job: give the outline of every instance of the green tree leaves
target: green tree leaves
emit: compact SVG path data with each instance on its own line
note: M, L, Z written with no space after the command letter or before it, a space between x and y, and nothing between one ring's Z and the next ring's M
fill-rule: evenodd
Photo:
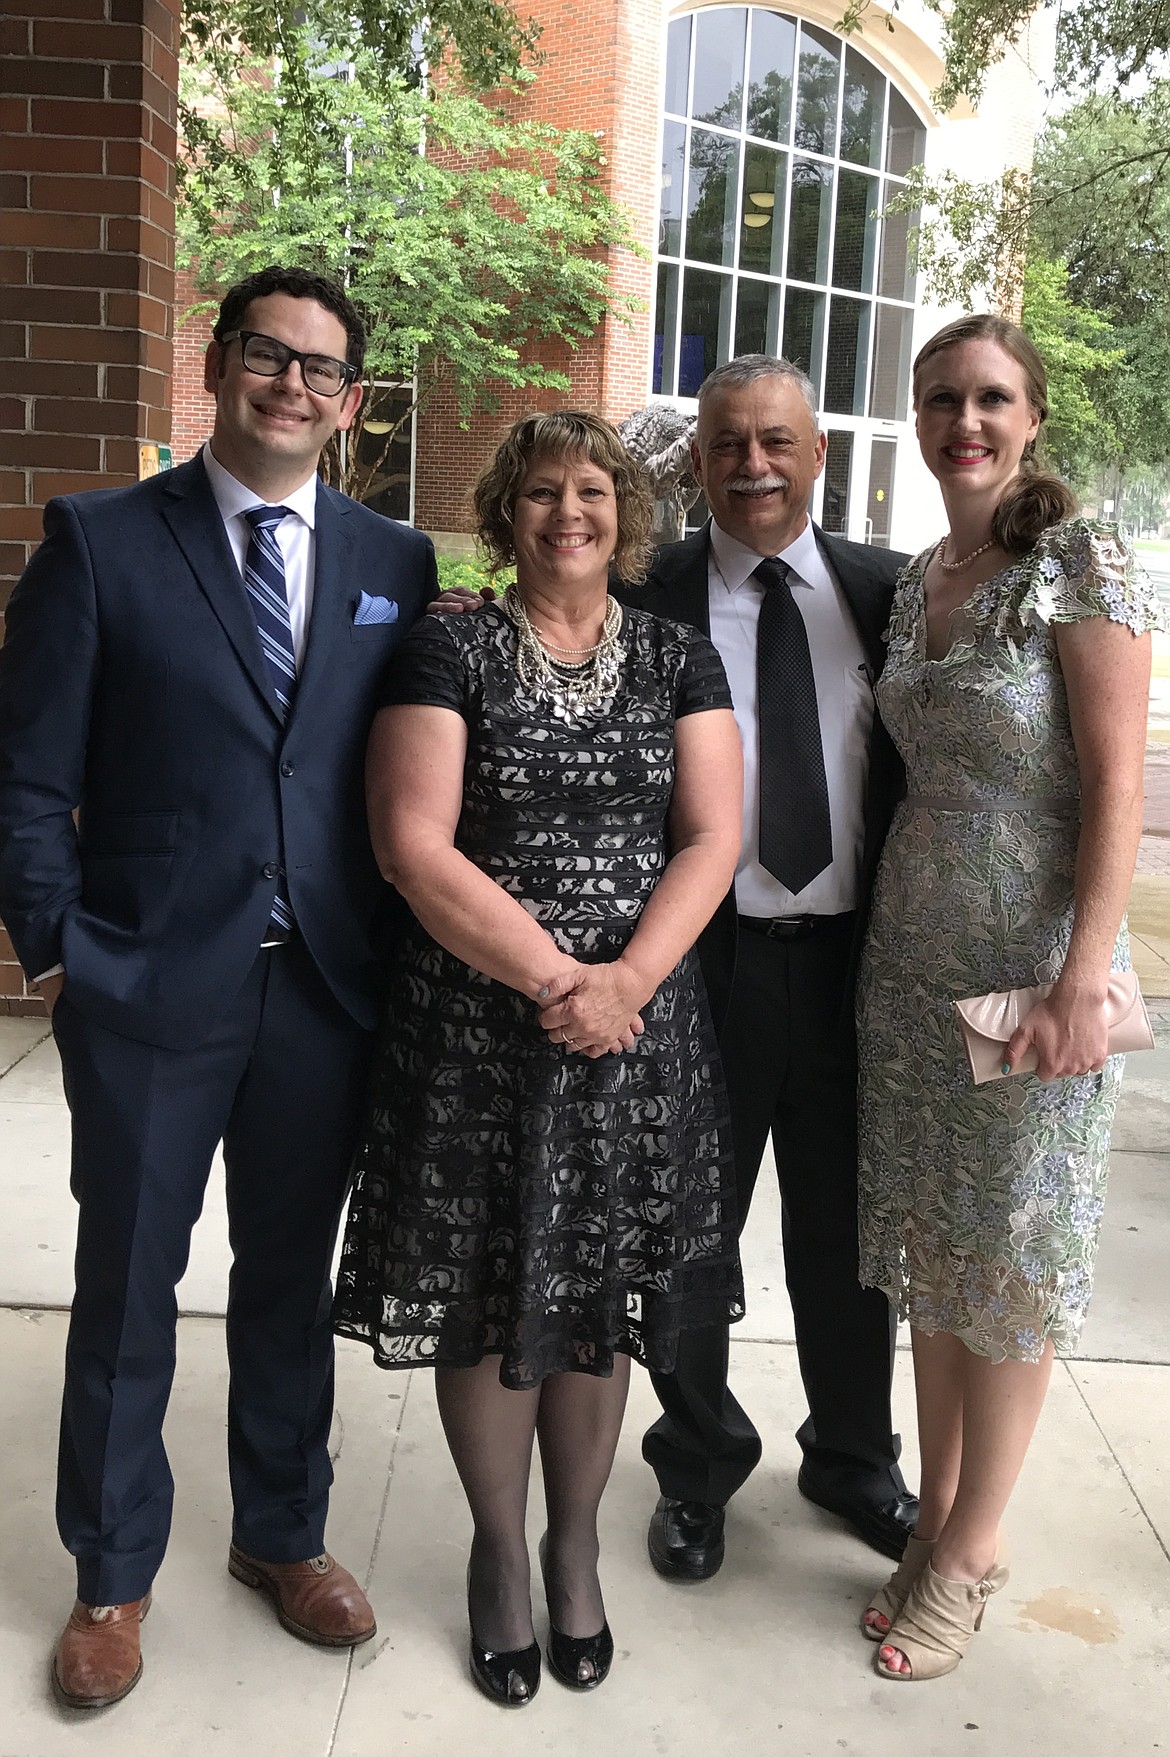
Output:
M1083 479L1101 459L1117 450L1117 432L1106 408L1109 375L1124 364L1124 350L1113 344L1114 334L1109 322L1093 310L1077 305L1068 294L1068 271L1063 263L1035 255L1025 268L1021 324L1041 352L1048 372L1049 418L1044 429L1044 445L1060 472L1071 480Z
M1115 90L1152 71L1156 73L1170 46L1170 0L1080 0L1072 6L1057 0L926 0L928 7L942 16L946 72L934 98L942 110L949 109L961 95L978 102L988 73L1023 36L1034 14L1058 9L1056 87L1063 92L1092 92L1104 78ZM872 0L847 0L840 28L846 31L865 30ZM887 30L897 31L898 0L892 0L892 17L885 20Z
M1160 81L1131 101L1095 93L1053 120L1038 142L1031 203L1031 248L1033 261L1046 258L1066 264L1068 298L1109 325L1108 345L1121 353L1115 367L1092 378L1092 395L1101 423L1089 458L1080 457L1082 473L1091 463L1128 468L1141 464L1161 466L1170 454L1170 82Z
M523 77L519 56L527 40L505 7L449 3L427 8L426 30L443 29L460 65L432 81L419 80L402 32L374 46L364 39L377 21L372 0L341 39L322 9L261 8L258 0L203 1L204 37L187 21L197 53L188 56L182 84L186 152L180 168L179 260L194 266L202 286L215 290L271 261L294 263L330 274L345 284L369 325L368 378L415 381L420 402L446 381L463 415L490 399L490 385L568 387L568 377L536 356L532 344L552 341L571 348L592 334L606 313L622 316L632 305L612 293L607 255L614 247L638 250L624 215L603 192L601 145L594 135L516 119L513 104L480 96L472 80L509 66L514 80ZM379 466L356 467L358 430L347 449L346 486L359 496ZM473 55L461 30L488 14L495 36L477 38ZM260 32L258 49L226 34L225 21ZM420 10L391 9L392 19L412 19L417 48ZM394 66L405 42L408 67Z

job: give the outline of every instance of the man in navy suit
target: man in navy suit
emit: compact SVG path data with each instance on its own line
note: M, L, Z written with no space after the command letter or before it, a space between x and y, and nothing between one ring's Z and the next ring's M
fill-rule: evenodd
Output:
M229 1568L240 1581L267 1591L285 1628L320 1645L350 1646L375 1634L374 1616L357 1582L325 1552L333 1381L330 1264L378 1002L379 939L386 897L368 842L363 795L363 753L383 671L397 639L435 593L431 542L325 487L316 477L321 448L355 420L365 337L352 303L331 283L297 270L269 267L226 294L208 351L205 382L217 405L211 441L193 461L136 486L54 499L45 510L45 538L12 597L0 667L0 911L28 977L38 982L51 1010L73 1122L72 1187L79 1205L76 1286L67 1349L58 1479L58 1529L77 1563L78 1601L53 1656L57 1697L75 1708L101 1707L127 1694L142 1673L139 1632L168 1537L173 1484L160 1433L174 1369L176 1297L216 1144L223 1139L232 1258L227 1310L229 1464L234 1513Z

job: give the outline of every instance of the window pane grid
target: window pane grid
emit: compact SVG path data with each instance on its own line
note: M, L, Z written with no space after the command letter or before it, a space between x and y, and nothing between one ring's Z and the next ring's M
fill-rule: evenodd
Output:
M691 113L696 121L715 123L733 130L738 136L742 131L744 103L744 73L746 38L746 8L720 8L695 13L692 46Z
M745 72L747 95L744 120L745 134L782 146L790 145L791 139L796 62L797 22L773 11L750 7L748 17L749 30Z
M667 27L664 108L665 114L684 118L690 111L691 45L693 15L687 15L683 18L671 21Z
M831 272L835 238L836 198L836 165L830 179L824 186L827 197L827 235L825 245L826 281ZM814 380L818 387L819 399L824 407L828 406L825 400L828 394L829 354L831 335L831 316L828 321L821 320L820 339L822 354L818 372ZM829 316L833 304L826 295L824 303L826 308L824 316Z
M735 353L759 350L795 354L813 380L827 411L845 418L906 419L900 381L916 292L906 253L913 215L880 217L922 155L926 128L887 77L852 46L814 25L762 7L718 7L690 14L668 25L653 389L659 395L693 396L707 370ZM896 368L877 371L878 340Z
M793 143L789 140L776 140L696 118L689 119L668 111L665 118L669 123L696 124L705 133L718 134L733 142L744 141L749 145L757 145L772 149L789 150ZM813 148L797 144L796 149L800 157L832 167L841 162L835 154L818 151ZM907 182L907 177L886 173L882 180L893 189L904 188ZM876 173L876 168L857 166L846 159L847 168Z

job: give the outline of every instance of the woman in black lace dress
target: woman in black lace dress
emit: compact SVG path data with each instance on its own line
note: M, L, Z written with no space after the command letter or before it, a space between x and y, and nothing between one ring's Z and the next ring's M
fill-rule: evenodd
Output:
M627 578L642 566L651 513L647 492L611 427L589 414L532 416L514 426L475 492L481 538L495 562L516 561L517 581L500 603L466 615L425 618L398 650L371 740L368 789L372 839L383 872L409 902L415 920L396 951L338 1284L337 1329L370 1344L381 1366L434 1365L440 1415L475 1521L468 1585L472 1673L486 1693L512 1706L532 1699L541 1659L533 1637L524 1518L533 1438L539 1443L549 1523L541 1559L550 1618L549 1665L565 1684L589 1689L605 1677L613 1652L598 1579L597 1511L619 1437L631 1359L669 1372L682 1328L724 1321L742 1311L726 1099L693 944L731 883L739 844L740 751L722 664L699 633L617 605L606 593L611 560Z

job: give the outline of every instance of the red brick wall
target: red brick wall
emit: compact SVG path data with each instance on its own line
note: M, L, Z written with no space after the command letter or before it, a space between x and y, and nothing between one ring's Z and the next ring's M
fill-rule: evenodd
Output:
M634 235L649 250L657 219L663 32L660 0L530 0L518 9L541 22L544 61L523 105L535 116L554 125L597 131L605 158L606 192L628 210ZM614 291L635 296L642 306L630 329L614 318L604 319L595 336L574 351L544 347L541 358L562 368L572 380L569 392L525 392L502 387L496 414L474 416L468 428L460 428L453 396L439 393L421 413L417 424L415 522L424 530L456 532L471 529L470 489L502 433L513 420L536 408L582 405L617 421L648 398L652 326L652 264L617 250L609 252Z
M525 391L502 386L496 412L475 414L466 428L461 427L454 393L443 386L418 416L415 464L415 524L427 531L468 532L473 528L471 493L477 476L510 423L529 412L576 405L598 410L603 408L603 355L597 339L572 352L565 346L544 348L542 358L571 377L573 386L569 393L550 389Z
M170 328L173 297L173 189L179 0L5 0L0 37L0 345L0 611L41 533L41 508L51 495L136 480L139 440L169 440ZM0 1012L39 1010L0 929Z
M203 386L203 362L212 327L213 313L207 312L194 316L186 315L206 297L198 291L189 272L181 269L176 276L174 343L174 374L171 445L175 464L183 462L195 455L211 432L215 405Z

